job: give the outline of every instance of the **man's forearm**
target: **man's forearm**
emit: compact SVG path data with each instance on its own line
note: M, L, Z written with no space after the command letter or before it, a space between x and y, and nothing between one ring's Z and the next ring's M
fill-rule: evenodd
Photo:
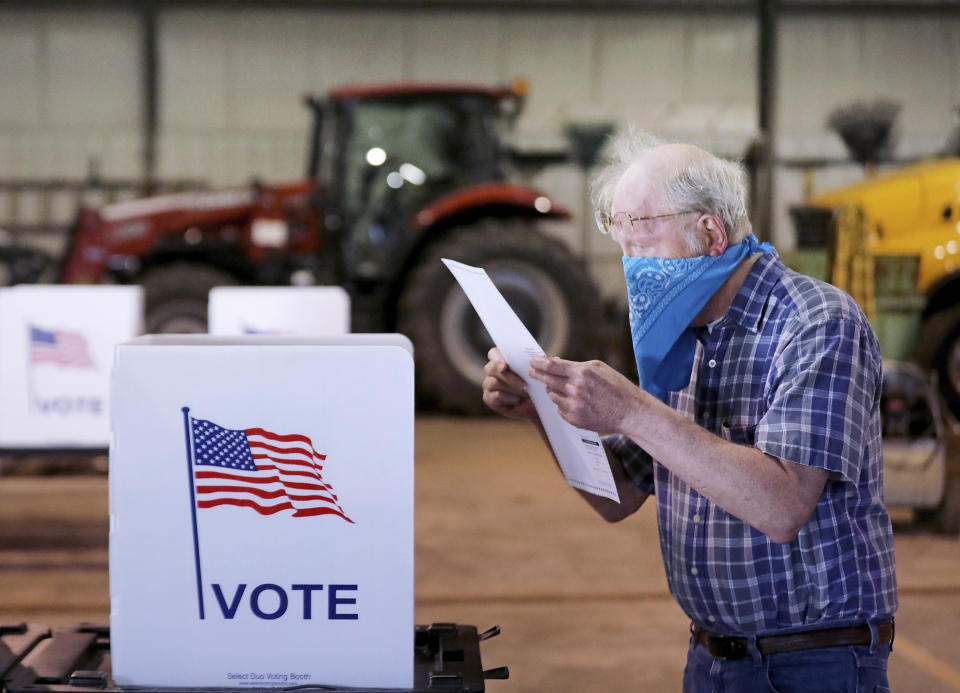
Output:
M625 421L622 432L643 448L655 459L693 488L725 511L739 518L778 542L790 542L810 516L826 482L826 471L775 459L755 448L726 441L686 418L655 398L644 396L637 401L637 408Z

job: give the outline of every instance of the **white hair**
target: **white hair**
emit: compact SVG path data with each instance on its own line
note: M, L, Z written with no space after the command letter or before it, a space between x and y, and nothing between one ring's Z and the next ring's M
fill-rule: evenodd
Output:
M752 232L746 204L746 172L741 162L726 160L706 152L706 156L685 158L679 161L664 180L664 191L668 200L680 210L691 210L717 216L723 224L730 246L739 243ZM625 172L652 150L667 143L648 132L631 125L610 139L605 147L603 163L591 186L591 199L596 209L610 212L614 190ZM686 234L688 245L695 237L695 231L692 227Z

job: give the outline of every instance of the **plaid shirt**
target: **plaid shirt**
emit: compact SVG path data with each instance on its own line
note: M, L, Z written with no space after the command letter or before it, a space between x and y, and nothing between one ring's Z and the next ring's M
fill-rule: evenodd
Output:
M892 529L883 502L880 414L881 361L876 338L863 313L849 296L834 287L786 269L775 252L758 258L724 318L701 332L691 382L685 390L669 394L668 405L726 441L755 447L776 458L828 470L827 484L810 519L793 542L781 545L707 500L624 436L608 436L604 441L619 455L629 476L640 489L656 495L661 546L670 592L692 620L711 630L728 634L751 635L889 618L897 608Z

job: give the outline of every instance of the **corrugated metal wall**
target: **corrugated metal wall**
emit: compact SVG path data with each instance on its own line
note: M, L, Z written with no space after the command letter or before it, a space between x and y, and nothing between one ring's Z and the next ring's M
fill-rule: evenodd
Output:
M308 114L299 97L345 83L400 80L446 80L494 83L525 75L532 87L527 110L518 123L520 142L563 146L563 127L569 120L604 118L621 124L633 120L671 138L695 140L725 154L740 155L756 132L756 21L745 15L553 10L549 12L465 9L423 11L316 9L249 10L218 7L204 10L162 10L159 16L159 109L158 176L241 182L255 174L267 179L297 178L304 168ZM140 21L134 11L0 11L0 177L83 176L94 158L104 176L138 176L142 170ZM779 115L778 146L780 157L845 156L838 139L825 128L826 115L834 106L856 99L891 98L902 102L899 155L918 155L938 148L951 126L951 109L960 99L960 18L921 16L786 15L780 19ZM582 192L580 173L572 166L546 170L533 181L579 212ZM784 168L778 172L777 222L771 236L783 246L793 242L784 207L801 196L800 173ZM598 276L618 275L617 249L606 239L591 233L587 238ZM818 173L817 184L830 184L861 175L855 167L842 167ZM579 220L558 232L580 246ZM620 278L603 283L618 291Z

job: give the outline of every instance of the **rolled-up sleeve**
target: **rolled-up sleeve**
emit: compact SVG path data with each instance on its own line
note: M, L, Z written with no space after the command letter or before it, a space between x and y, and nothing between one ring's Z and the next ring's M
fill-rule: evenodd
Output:
M755 447L770 455L786 461L824 469L854 484L859 477L865 442L870 439L871 415L878 403L882 364L875 336L869 326L858 321L844 318L834 318L804 326L790 338L776 360L768 396L769 408L758 423L755 436Z
M642 448L629 438L621 434L614 434L603 437L602 441L607 448L618 456L627 476L638 489L649 495L653 495L655 490L654 477L654 469L652 457Z

